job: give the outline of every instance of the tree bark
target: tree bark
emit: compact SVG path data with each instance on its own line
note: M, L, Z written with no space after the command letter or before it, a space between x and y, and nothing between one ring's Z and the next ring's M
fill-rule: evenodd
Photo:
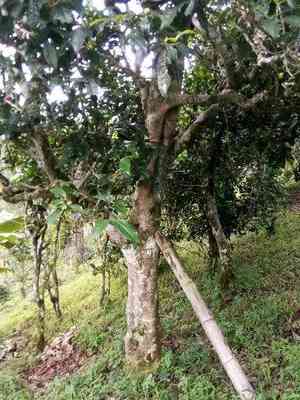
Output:
M207 196L207 216L209 225L217 246L218 250L219 259L219 263L221 270L221 287L224 289L228 288L230 282L233 274L232 271L232 264L231 249L223 230L222 224L221 224L214 194L208 191Z
M57 262L59 257L60 247L60 236L63 218L63 216L61 216L58 221L56 229L56 233L54 245L53 259L51 265L48 264L47 288L51 302L53 306L54 311L58 319L62 319L62 313L60 305L59 279L57 273Z
M44 240L46 229L46 225L38 233L34 234L33 239L34 266L34 282L33 280L35 302L37 307L37 322L38 338L37 347L39 351L43 350L45 346L45 315L46 311L44 293L44 285L41 284L42 255L43 254Z
M185 271L182 263L169 242L157 231L156 236L155 236L160 249L170 266L191 304L206 334L218 356L235 389L242 400L255 400L255 393L239 363L226 342L222 332L214 319L212 314L206 305L193 281L189 277Z
M121 249L128 269L128 289L127 312L127 323L128 327L125 339L125 344L126 356L129 363L134 366L146 364L154 361L158 359L160 354L160 344L159 335L160 327L158 315L158 300L157 273L159 258L159 249L154 236L159 220L156 215L159 213L159 203L158 203L151 185L144 182L137 185L135 196L134 214L135 223L140 236L141 244L137 249L132 245L126 246Z
M105 265L103 265L101 271L101 276L100 293L100 302L99 300L100 306L103 305L105 298L107 294L106 287L106 269Z
M214 235L213 234L210 224L208 222L208 241L209 247L208 251L210 268L211 271L216 272L217 266L219 259L219 252L217 242Z
M58 319L62 319L62 313L60 305L59 287L59 283L57 274L56 267L55 265L52 265L50 271L48 271L46 284L51 303L52 303L53 309Z

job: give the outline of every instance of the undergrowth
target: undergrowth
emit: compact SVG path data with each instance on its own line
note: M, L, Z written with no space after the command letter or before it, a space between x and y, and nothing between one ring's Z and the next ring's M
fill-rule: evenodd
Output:
M177 282L167 267L163 263L160 269L160 309L163 333L162 361L146 372L130 370L124 360L123 336L126 330L125 312L126 294L126 274L122 271L119 277L114 280L111 301L103 306L99 307L99 279L88 272L82 273L62 288L62 307L64 311L63 323L58 323L51 311L47 318L48 340L75 325L81 330L76 340L80 347L92 354L86 365L75 374L66 378L58 378L51 383L44 392L29 393L22 382L22 370L29 362L34 364L34 313L31 305L25 302L11 303L6 311L2 309L0 324L0 339L8 336L14 331L20 331L28 340L28 346L18 361L3 364L0 374L0 400L25 400L29 399L48 400L129 400L133 399L186 400L236 400L234 392ZM225 298L221 294L216 275L210 273L204 248L193 243L181 242L178 246L178 250L185 262L188 270L213 311L227 339L257 390L257 400L300 400L300 344L292 337L290 323L291 317L300 307L300 215L282 215L278 222L275 236L269 237L263 233L244 236L234 240L234 281L232 293Z

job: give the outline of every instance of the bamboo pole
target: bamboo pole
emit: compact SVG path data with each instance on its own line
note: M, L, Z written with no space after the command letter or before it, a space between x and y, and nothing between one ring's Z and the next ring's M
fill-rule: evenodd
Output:
M169 241L158 232L156 234L156 240L163 254L180 284L191 304L207 336L219 358L224 368L236 391L242 400L255 400L255 392L248 380L238 361L227 344L223 334L216 322L212 314L205 303L194 283L185 271L183 265Z

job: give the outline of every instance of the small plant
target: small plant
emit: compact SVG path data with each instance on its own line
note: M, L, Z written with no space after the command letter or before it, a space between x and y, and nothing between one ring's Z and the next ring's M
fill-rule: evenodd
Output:
M29 394L15 378L11 376L5 375L0 374L0 400L31 400L31 398Z
M8 287L1 285L0 286L0 304L2 304L6 303L9 299L10 295L10 291L9 291Z

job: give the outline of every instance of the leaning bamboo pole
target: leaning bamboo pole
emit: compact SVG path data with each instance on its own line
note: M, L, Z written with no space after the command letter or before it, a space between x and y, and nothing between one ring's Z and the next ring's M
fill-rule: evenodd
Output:
M236 391L242 400L255 400L255 392L248 380L238 361L227 344L223 334L221 330L214 319L214 318L200 294L195 284L185 271L182 263L169 241L158 232L156 234L156 239L161 251L171 268L192 306L207 336L218 356L224 368Z

